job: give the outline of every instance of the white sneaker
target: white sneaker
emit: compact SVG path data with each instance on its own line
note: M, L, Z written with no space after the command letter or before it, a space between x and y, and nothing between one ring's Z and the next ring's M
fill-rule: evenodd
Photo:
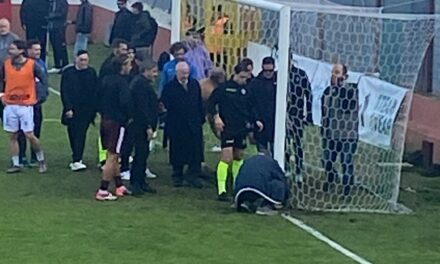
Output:
M122 171L120 175L122 180L124 180L129 181L131 176L131 175L130 171L124 171L123 173Z
M78 162L70 163L69 168L70 166L71 171L77 172L75 171L81 171L87 169L87 166L80 161L81 162Z
M155 141L153 140L152 139L149 143L149 151L152 152L154 151L155 145Z
M298 174L297 176L296 174L295 181L298 183L303 183L303 175L302 174Z
M149 179L156 179L157 177L157 175L153 173L148 169L150 168L147 168L145 174L146 172L146 177Z
M210 151L216 153L218 153L222 151L222 148L221 147L216 145L217 146L213 146Z
M61 69L57 68L52 68L47 71L49 74L57 74L61 72Z

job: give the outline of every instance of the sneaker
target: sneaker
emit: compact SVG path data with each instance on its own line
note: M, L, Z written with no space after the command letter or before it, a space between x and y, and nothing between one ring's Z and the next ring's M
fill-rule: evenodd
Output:
M17 173L21 171L21 167L19 166L11 166L11 167L7 169L6 173L10 174Z
M222 148L221 147L216 145L217 146L214 146L209 150L214 153L218 153L222 151Z
M295 176L295 180L297 184L298 183L299 185L299 183L303 183L303 175L301 174L299 174Z
M21 160L20 165L22 168L30 166L29 165L29 163L26 157L23 157Z
M61 69L57 68L52 68L48 70L47 73L52 74L57 74L61 72Z
M123 185L117 188L116 189L116 196L119 197L123 197L127 195L132 195L132 191L131 191L128 189Z
M139 197L144 195L144 192L138 184L130 184L130 188L129 186L131 193L131 195L135 197Z
M273 216L278 214L279 213L275 210L274 210L269 206L265 206L263 207L258 207L255 213L258 215L267 216Z
M78 161L80 162L74 162L69 164L69 166L71 170L71 171L75 172L80 171L87 169L87 166L86 165L81 162L83 161Z
M155 143L154 140L151 140L149 143L149 151L152 152L153 152L155 147Z
M131 175L130 171L123 171L125 172L121 172L120 175L122 180L129 181L131 176Z
M229 197L228 199L227 193L223 192L224 193L219 194L217 200L223 202L229 202Z
M98 190L95 197L97 201L113 201L117 200L117 196L115 196L111 193L109 191L99 190Z
M146 174L146 178L151 179L156 179L157 177L157 175L151 172L149 168L147 168L145 172Z
M46 161L43 161L39 162L39 173L46 173L47 171L47 166L45 162Z

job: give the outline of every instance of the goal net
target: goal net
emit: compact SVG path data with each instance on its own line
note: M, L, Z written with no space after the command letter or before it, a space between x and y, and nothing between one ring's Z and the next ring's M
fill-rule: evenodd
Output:
M215 65L222 67L230 74L233 66L246 56L254 61L255 75L260 69L260 62L264 56L276 57L278 73L275 156L292 180L293 206L300 209L326 211L395 212L403 212L407 209L398 203L403 152L407 125L414 87L427 49L434 36L436 26L434 16L424 16L381 14L374 9L344 8L329 4L307 4L303 1L282 1L214 0L181 0L179 4L179 18L173 26L174 35L183 40L189 31L203 32L204 42ZM342 63L348 67L348 78L343 85L331 86L332 65L336 63ZM211 133L207 132L208 142L217 142Z

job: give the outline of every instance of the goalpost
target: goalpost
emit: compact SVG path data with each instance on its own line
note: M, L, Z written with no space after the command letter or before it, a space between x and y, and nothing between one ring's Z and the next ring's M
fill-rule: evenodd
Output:
M406 131L413 91L424 56L436 30L436 16L381 14L372 9L368 9L308 4L303 1L225 0L174 0L172 12L172 42L182 40L188 30L203 31L205 44L215 64L226 69L230 75L232 67L242 58L248 57L254 60L256 74L260 69L261 59L266 56L275 56L278 71L275 146L274 157L294 182L292 186L292 206L300 209L326 211L393 212L407 212L406 208L398 204L401 170ZM325 90L330 85L331 71L333 63L342 63L348 66L347 95L338 90L323 97ZM301 75L295 69L303 69L306 75ZM310 96L307 95L307 83L310 83ZM330 126L322 127L322 121L329 122Z

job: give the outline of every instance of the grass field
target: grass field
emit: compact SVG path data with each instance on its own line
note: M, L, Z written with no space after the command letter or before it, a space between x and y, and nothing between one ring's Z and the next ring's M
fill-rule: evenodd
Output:
M99 203L94 200L94 194L99 183L100 174L95 168L97 161L97 129L91 127L84 159L90 170L80 173L71 173L68 169L70 152L65 128L58 122L61 109L59 97L53 93L44 108L46 122L43 126L43 139L50 171L43 176L30 169L16 175L10 175L0 172L2 191L0 195L0 263L192 263L354 263L350 260L280 217L261 217L235 213L228 205L215 201L216 196L213 184L201 190L172 188L166 152L158 148L151 156L150 166L160 177L152 183L158 190L158 194L135 198L128 197L114 203ZM342 245L374 263L440 263L440 178L424 178L413 172L404 172L402 188L410 187L417 192L401 192L401 202L415 211L413 215L343 214L324 214L300 212L292 212L296 216ZM99 65L109 51L100 45L91 46L93 66ZM4 156L0 161L0 168L7 168L9 163L6 134L1 133L0 153ZM59 90L59 76L51 76L51 87ZM207 154L208 163L213 167L217 158L215 154Z

